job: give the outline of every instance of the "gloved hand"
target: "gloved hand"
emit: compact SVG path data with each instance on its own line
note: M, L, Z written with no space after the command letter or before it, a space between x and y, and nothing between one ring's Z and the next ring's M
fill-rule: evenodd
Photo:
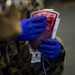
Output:
M61 51L62 49L61 50L61 45L57 40L49 39L44 39L43 42L44 43L40 45L39 50L42 54L42 56L52 59L58 58L57 57Z
M18 37L17 35L15 39L18 40L22 41L27 40L31 40L37 38L39 36L40 36L41 33L46 29L47 23L46 22L42 22L47 19L47 18L43 16L40 16L38 17L26 19L24 19L20 21L21 25L21 27L23 31Z

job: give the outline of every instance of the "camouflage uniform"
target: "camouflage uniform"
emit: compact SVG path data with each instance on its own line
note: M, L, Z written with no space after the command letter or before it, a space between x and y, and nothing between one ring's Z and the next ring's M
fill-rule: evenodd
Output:
M43 65L42 65L43 63L44 62L47 74L48 75L60 75L62 72L64 68L65 53L64 48L62 43L58 37L55 38L60 41L62 45L62 50L57 59L53 60L47 58L43 58L45 59L41 61L43 62L40 63L31 64L31 56L32 56L29 51L28 44L24 41L15 42L12 38L12 40L8 40L7 37L3 36L2 35L0 32L0 38L1 36L0 41L1 39L0 44L0 75L44 75L43 69ZM33 1L29 3L27 7L28 8L24 8L26 9L20 11L15 8L14 5L12 5L10 11L8 15L3 18L2 17L4 16L0 16L0 26L2 22L3 24L2 20L6 21L3 19L6 17L10 19L11 20L13 21L10 23L18 24L20 23L18 23L20 19L31 17L29 16L32 11L41 9L39 3L34 0L32 0ZM6 41L1 41L5 39L6 37ZM20 33L20 28L18 32ZM17 21L17 23L13 23L15 22ZM27 0L30 1L31 1L31 0ZM9 35L10 37L10 32ZM14 16L13 14L14 12ZM17 14L18 12L18 16Z

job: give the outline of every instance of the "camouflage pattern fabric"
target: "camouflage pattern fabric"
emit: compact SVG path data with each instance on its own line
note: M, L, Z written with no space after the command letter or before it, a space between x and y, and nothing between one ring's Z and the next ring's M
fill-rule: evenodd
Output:
M21 41L20 43L16 43L17 47L13 44L15 44L14 40L12 43L12 41L8 43L6 47L5 47L4 43L3 46L1 42L0 48L0 52L1 50L0 54L2 54L0 58L0 66L1 72L0 70L0 75L7 75L5 74L10 75L44 75L43 67L42 63L43 65L43 60L44 62L46 71L47 73L47 75L61 75L64 69L64 64L65 56L65 52L63 46L62 47L63 50L62 51L56 60L52 60L50 59L44 58L44 60L43 59L41 63L39 63L31 64L31 55L29 51L28 45L24 42ZM7 47L7 52L6 50ZM16 50L17 48L17 52Z
M31 57L33 56L30 54L30 52L29 52L28 44L25 41L19 41L19 42L16 42L14 40L10 40L8 41L8 40L5 41L5 40L4 41L0 41L0 75L44 75L44 71L43 71L43 62L45 63L45 68L46 68L47 75L61 75L62 72L64 68L64 60L65 60L65 51L63 47L62 41L60 41L62 45L62 50L60 54L56 60L51 60L51 59L44 58L44 61L42 57L42 62L40 63L31 64ZM35 0L28 0L28 1L31 1L27 4L27 7L22 10L21 11L16 9L15 7L13 8L11 5L12 8L13 8L13 10L11 9L11 11L14 11L14 15L12 15L13 13L11 12L9 13L10 14L10 16L12 15L12 19L13 19L13 21L15 22L15 21L18 20L19 23L19 20L23 19L23 18L27 18L30 17L30 14L32 11L38 10L42 8L40 6L39 3L37 2L38 0L36 1ZM58 37L55 39L60 40ZM3 16L0 16L0 20ZM0 2L2 2L2 0L0 0ZM16 10L18 11L15 13ZM17 16L16 15L18 13L19 13ZM3 0L3 1L6 1L6 0ZM15 8L16 10L14 10L14 8ZM1 21L0 21L0 24L1 24ZM10 19L10 17L8 17ZM13 22L11 21L11 23ZM15 19L17 19L15 20ZM14 25L12 24L12 25ZM0 40L1 40L2 38ZM21 3L22 4L22 3ZM14 6L14 5L13 5ZM11 13L11 14L10 13ZM4 16L5 17L5 16ZM4 21L3 21L4 22ZM8 24L7 24L8 25Z

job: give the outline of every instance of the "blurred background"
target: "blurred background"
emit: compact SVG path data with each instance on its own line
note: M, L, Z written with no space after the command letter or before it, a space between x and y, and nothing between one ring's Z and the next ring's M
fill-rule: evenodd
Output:
M60 13L60 16L61 20L59 28L57 34L63 41L65 47L66 53L66 62L64 71L63 75L75 75L75 0L39 0L42 5L43 8L49 8L54 9Z

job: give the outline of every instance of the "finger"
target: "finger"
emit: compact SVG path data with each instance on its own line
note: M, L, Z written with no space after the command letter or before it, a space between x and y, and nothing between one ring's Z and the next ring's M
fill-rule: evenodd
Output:
M35 26L33 27L38 28L42 28L47 26L48 24L45 22L41 22L33 25Z
M34 23L41 22L47 19L47 17L43 16L36 16L38 17L31 18L28 20Z
M42 34L39 34L35 35L31 35L31 39L32 37L31 41L32 40L40 36Z
M51 55L53 55L57 53L59 51L54 50L56 51L44 50L46 49L42 50L40 49L39 51L44 54Z
M40 29L42 28L46 28L47 24L46 22L42 22L37 24L31 23L32 24L28 26L29 30ZM36 31L37 30L35 30L35 31Z
M29 33L32 35L36 35L35 36L38 34L42 34L41 33L46 30L46 28L42 28L38 29L35 29Z
M56 40L50 39L45 39L44 38L43 43L50 45L48 44L53 45L57 45L55 44L60 43Z
M41 44L39 48L43 50L44 49L53 51L55 48L56 47L45 44Z
M58 42L55 46L55 48L61 49L61 44Z
M53 59L57 58L57 55L50 55L42 54L42 56L48 58Z
M42 56L44 56L48 58L54 59L57 58L58 54L59 55L61 51L62 50L58 49L54 52L51 53L53 54L50 54L42 52Z

